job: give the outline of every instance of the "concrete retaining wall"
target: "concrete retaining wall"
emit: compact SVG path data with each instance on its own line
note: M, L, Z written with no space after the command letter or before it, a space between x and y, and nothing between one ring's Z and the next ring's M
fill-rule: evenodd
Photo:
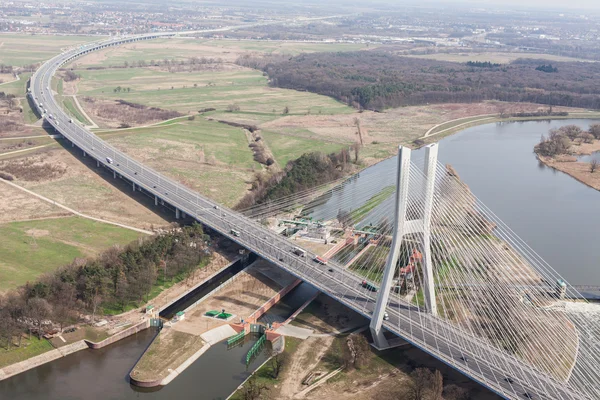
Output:
M186 296L204 284L209 281L222 272L227 269L240 260L239 256L233 261L202 281L198 283L176 298L172 300L158 309L158 313L159 313L166 309L176 302L180 299Z
M0 370L0 380L3 380L36 367L55 360L73 353L88 348L87 344L82 340L70 344L54 350L52 350L31 358L5 367Z
M296 280L281 290L270 299L266 302L257 310L250 315L245 321L249 323L254 323L271 308L276 304L288 293L302 282L300 279L296 279Z
M126 329L100 342L96 343L86 340L87 346L92 349L98 349L102 348L122 339L138 332L146 329L150 327L150 319L145 319L144 321L136 325Z
M233 282L238 279L241 274L247 270L252 267L253 263L252 263L237 274L220 285L188 307L184 310L182 310L186 313L187 313L209 297L219 291Z

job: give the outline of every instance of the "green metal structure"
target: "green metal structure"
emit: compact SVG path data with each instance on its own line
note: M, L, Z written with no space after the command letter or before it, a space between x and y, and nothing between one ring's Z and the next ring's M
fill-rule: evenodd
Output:
M246 365L248 366L253 357L261 350L266 341L266 335L263 334L258 340L252 347L249 351L246 357Z
M242 330L242 331L234 335L227 339L227 345L229 345L233 344L237 342L245 337L245 331Z

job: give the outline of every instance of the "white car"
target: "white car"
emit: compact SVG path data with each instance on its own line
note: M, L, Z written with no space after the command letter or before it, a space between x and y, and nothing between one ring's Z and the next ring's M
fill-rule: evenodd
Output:
M384 312L383 319L384 320L386 321L389 320L389 314L386 312Z
M106 161L110 164L113 164L113 160L109 157L106 157Z

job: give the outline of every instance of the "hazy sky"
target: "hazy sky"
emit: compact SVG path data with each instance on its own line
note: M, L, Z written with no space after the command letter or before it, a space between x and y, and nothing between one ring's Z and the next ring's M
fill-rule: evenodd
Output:
M563 9L567 10L578 9L589 9L600 10L600 0L572 0L568 1L562 0L429 0L428 3L433 3L437 2L444 3L467 3L471 5L478 5L485 6L486 4L501 5L505 5L508 7L514 6L525 7L540 7L548 9Z

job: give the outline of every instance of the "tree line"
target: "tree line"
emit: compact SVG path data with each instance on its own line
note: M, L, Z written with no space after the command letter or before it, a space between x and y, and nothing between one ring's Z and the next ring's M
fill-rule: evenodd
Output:
M201 225L195 225L171 230L149 238L142 238L124 247L114 246L92 259L77 259L61 268L0 297L0 345L9 349L14 343L15 336L19 346L22 333L29 331L41 337L49 329L63 326L77 321L81 313L91 313L93 322L96 315L104 308L112 310L123 311L129 306L148 300L149 293L159 279L169 281L175 278L187 279L197 267L205 265L210 259L209 236L204 233Z
M326 154L319 152L306 153L297 159L289 161L283 170L272 174L257 173L251 189L240 201L235 208L239 210L294 194L340 178L345 175L353 162L357 162L359 151L359 145L354 145L354 155L350 153L350 148L345 148L336 153Z
M560 62L555 65L545 65L539 60L520 59L499 68L475 68L469 65L442 61L405 57L379 50L367 51L303 54L293 57L277 55L245 55L236 60L238 64L263 70L269 77L272 86L308 91L330 96L357 108L381 110L385 108L436 103L461 102L466 103L494 100L517 102L528 102L551 105L600 109L600 66L595 63ZM553 73L536 70L541 64L547 69L551 67Z
M543 135L539 143L534 147L534 151L538 154L543 156L552 157L570 153L570 148L572 143L591 143L595 139L600 139L600 123L591 124L587 132L575 125L569 125L561 127L557 129L551 129L548 136Z

